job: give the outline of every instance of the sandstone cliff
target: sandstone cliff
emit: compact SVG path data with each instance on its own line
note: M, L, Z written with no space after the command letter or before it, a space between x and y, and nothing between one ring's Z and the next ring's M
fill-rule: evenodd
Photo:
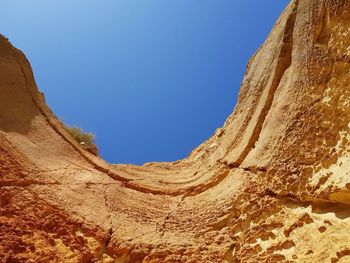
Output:
M43 96L38 92L30 66L24 55L10 44L4 37L0 38L0 262L7 262L350 262L350 156L349 132L350 110L350 0L293 0L283 12L266 41L249 62L235 110L222 127L206 142L193 151L189 158L171 163L150 163L140 167L129 165L111 165L83 150L69 135L46 105Z

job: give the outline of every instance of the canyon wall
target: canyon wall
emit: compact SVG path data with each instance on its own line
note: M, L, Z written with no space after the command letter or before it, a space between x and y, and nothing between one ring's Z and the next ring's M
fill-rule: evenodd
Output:
M248 262L350 262L350 248L349 240L350 226L350 146L349 142L350 102L350 0L293 0L283 12L266 41L249 62L242 84L237 105L225 123L212 137L197 148L185 159L170 163L148 163L142 166L109 164L81 148L67 132L45 103L44 96L37 89L30 65L23 53L11 45L5 37L0 38L0 262Z

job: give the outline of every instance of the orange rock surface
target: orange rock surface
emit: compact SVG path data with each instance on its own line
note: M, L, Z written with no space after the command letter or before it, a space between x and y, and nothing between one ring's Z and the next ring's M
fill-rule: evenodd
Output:
M63 126L46 105L42 94L38 92L30 65L23 54L9 43L4 37L0 37L0 262L196 262L350 262L350 132L350 0L293 0L283 12L266 41L249 62L242 85L237 106L222 128L196 149L186 159L171 163L148 163L143 166L123 165L111 165L83 150L65 130Z

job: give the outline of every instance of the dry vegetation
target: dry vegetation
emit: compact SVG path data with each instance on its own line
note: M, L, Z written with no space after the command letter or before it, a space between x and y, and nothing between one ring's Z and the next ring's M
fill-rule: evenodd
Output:
M93 133L89 133L85 132L79 127L75 126L69 127L70 126L65 126L66 129L79 144L86 150L95 155L98 155L98 149L94 141L95 140L95 136Z

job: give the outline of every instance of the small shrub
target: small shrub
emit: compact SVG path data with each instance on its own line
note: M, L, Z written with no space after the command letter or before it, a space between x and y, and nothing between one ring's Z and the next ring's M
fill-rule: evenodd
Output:
M94 141L95 137L95 135L91 133L84 132L80 127L74 126L71 127L65 126L66 129L72 136L81 146L81 147L95 155L98 155L98 149Z

